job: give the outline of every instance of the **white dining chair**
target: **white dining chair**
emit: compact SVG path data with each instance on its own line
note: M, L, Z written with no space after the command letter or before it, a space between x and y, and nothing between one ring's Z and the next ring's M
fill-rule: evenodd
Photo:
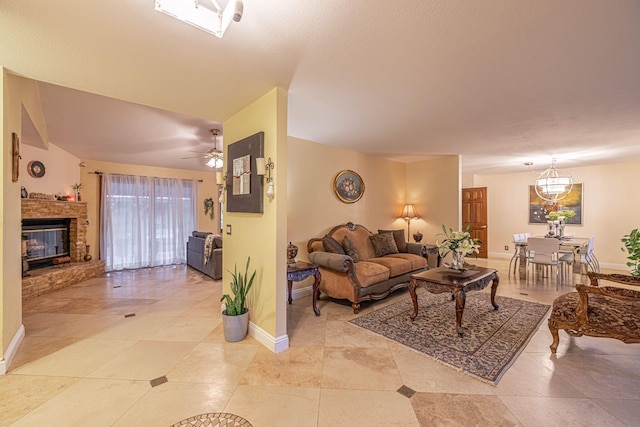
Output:
M554 238L529 238L527 241L529 254L528 261L530 269L530 275L535 282L536 271L541 271L544 273L555 270L555 277L556 287L558 287L560 280L560 274L562 266L559 256L560 241Z
M592 235L589 239L585 250L580 252L580 257L581 271L585 274L590 271L596 272L600 272L599 263L595 255L594 248L595 236ZM571 252L567 255L561 255L560 260L566 262L570 261L571 263L575 262L573 252Z
M517 234L513 234L514 253L510 261L509 268L508 276L510 277L512 271L515 276L521 261L520 252L522 245L526 246L528 237L530 236L530 233L521 233ZM527 265L525 264L525 269ZM526 258L525 259L525 263L526 263Z

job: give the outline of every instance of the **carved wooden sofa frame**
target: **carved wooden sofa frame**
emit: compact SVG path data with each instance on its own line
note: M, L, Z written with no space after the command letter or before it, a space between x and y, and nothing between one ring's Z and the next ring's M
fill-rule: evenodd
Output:
M596 337L605 337L617 339L627 343L640 343L640 278L621 274L605 274L593 272L589 272L590 285L580 284L576 285L577 292L570 292L555 299L548 324L553 340L550 348L552 353L556 353L559 342L558 330L563 329L571 336L577 337L585 335ZM599 279L624 285L627 287L611 286L599 286ZM638 291L628 287L638 287Z
M366 301L383 299L395 290L408 287L411 275L428 269L429 253L436 256L435 263L439 266L440 258L434 245L406 242L407 252L402 254L386 256L419 257L427 260L422 267L372 283L363 283L362 276L367 269L376 268L375 264L384 261L370 254L367 257L367 250L361 251L361 255L365 255L363 261L355 262L350 256L326 252L322 249L322 239L328 237L337 237L340 241L344 235L353 237L358 234L365 237L372 234L366 227L350 222L333 227L323 238L313 238L308 241L307 249L311 263L318 264L322 276L320 291L331 298L338 299L345 299L351 302L354 313L358 313L361 302Z

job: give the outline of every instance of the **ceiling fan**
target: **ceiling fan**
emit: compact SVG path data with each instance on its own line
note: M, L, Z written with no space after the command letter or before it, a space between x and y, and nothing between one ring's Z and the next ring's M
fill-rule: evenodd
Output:
M217 137L219 134L219 129L211 129L210 132L212 133L214 140L214 148L210 149L205 152L201 152L191 151L200 154L196 156L186 157L181 158L183 159L198 158L208 159L206 165L211 168L223 168L223 152L217 148Z

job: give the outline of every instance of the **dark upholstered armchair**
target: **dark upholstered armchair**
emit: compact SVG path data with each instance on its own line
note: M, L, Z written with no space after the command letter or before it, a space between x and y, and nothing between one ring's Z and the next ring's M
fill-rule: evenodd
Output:
M194 231L187 242L187 265L211 277L215 280L220 280L222 277L222 236L211 233ZM207 245L210 245L210 250L207 250Z
M563 329L571 336L589 336L615 338L627 343L640 343L640 278L619 274L603 274L589 271L588 276L590 280L590 285L580 284L576 285L577 292L570 292L555 299L548 323L553 340L550 349L555 354L559 343L558 329ZM607 281L618 284L617 286L600 286L599 281Z

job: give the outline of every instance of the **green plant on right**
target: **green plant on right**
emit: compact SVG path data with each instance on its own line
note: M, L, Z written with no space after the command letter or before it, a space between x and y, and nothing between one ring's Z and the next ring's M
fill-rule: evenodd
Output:
M228 294L224 294L219 301L225 301L226 311L226 315L231 316L237 316L243 314L247 294L251 288L257 272L254 270L249 280L248 277L248 270L250 262L250 257L248 257L244 275L237 271L236 265L234 265L234 272L232 273L228 270L232 275L233 280L230 283L231 291L233 297Z
M630 272L631 276L640 277L640 231L637 229L633 229L630 233L626 235L621 239L629 255L627 259L631 260L626 263L627 266L633 268Z

